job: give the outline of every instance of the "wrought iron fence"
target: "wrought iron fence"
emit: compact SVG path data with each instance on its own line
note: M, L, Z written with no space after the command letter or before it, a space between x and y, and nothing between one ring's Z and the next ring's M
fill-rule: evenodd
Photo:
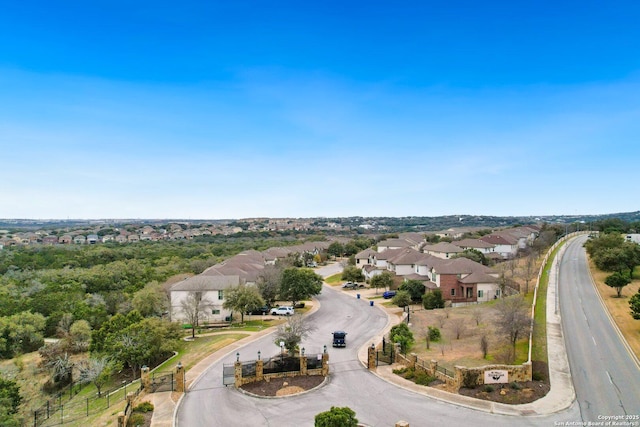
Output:
M307 369L318 369L322 368L322 353L317 353L319 354L312 355L308 355L306 356L307 362Z
M122 387L106 391L94 396L82 399L75 399L67 398L67 394L59 395L55 398L47 401L39 408L33 411L33 421L32 425L36 427L64 425L103 411L112 405L125 400L128 392L140 393L141 385L138 381L126 384Z
M446 376L451 377L449 378L454 378L455 373L453 371L449 370L444 367L437 365L436 366L436 370L440 372Z
M300 357L294 357L274 356L269 359L265 359L263 367L263 373L265 374L280 373L285 372L300 371Z
M242 362L242 376L244 377L248 377L256 375L256 361L254 360L255 361L250 361Z

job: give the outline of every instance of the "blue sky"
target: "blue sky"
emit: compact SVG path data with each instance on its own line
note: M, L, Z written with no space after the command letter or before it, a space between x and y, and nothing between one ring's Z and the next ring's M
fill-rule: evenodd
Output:
M639 210L640 171L640 3L633 1L594 2L434 1L363 2L165 1L29 1L4 3L0 17L0 218L177 218L208 219L261 217L499 215L599 214Z

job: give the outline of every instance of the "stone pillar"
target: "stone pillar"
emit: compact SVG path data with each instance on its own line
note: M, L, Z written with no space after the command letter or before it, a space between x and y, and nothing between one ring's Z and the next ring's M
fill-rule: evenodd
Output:
M410 427L408 422L404 421L398 421L395 425L395 427Z
M416 353L411 353L409 359L409 368L414 369L415 369L417 361L417 357Z
M134 398L135 400L136 394L133 392L128 392L126 396L126 400L128 404L132 407L134 403Z
M429 369L431 370L430 375L435 376L436 376L437 365L437 361L435 360L431 360L429 364Z
M263 369L264 361L262 360L257 360L256 363L256 381L262 381L264 378ZM306 362L305 364L305 370L306 368Z
M329 367L328 363L329 359L329 354L326 352L325 351L322 355L322 376L328 376L329 372Z
M368 369L372 371L376 371L376 350L374 345L372 344L368 349Z
M175 391L179 392L180 393L184 393L185 391L185 371L183 365L179 362L176 367L175 380Z
M300 375L307 375L307 360L306 356L302 355L300 357Z
M118 413L117 423L117 427L126 427L125 419L125 415L122 411Z
M238 388L242 386L242 363L238 361L236 361L234 365L235 371L234 375L235 377L235 387Z
M141 381L142 387L144 390L149 391L151 386L150 371L148 367L144 365L141 369Z
M532 364L529 360L527 363L526 361L523 365L525 369L525 381L532 381Z
M454 366L454 385L456 392L461 387L463 380L463 371L460 366Z

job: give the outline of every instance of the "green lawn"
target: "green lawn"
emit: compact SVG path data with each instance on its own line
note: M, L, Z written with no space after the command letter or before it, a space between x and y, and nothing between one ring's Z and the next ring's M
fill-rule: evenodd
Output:
M337 274L330 276L324 279L324 283L325 282L330 285L336 285L342 282L342 273L337 273Z

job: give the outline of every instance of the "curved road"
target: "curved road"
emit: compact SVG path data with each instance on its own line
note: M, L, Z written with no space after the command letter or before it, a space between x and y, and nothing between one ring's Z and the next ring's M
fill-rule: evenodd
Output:
M609 416L640 416L640 370L630 353L622 342L610 320L593 284L588 269L586 254L583 245L587 238L583 236L569 241L559 264L559 302L568 357L582 421L587 422L598 422ZM640 425L640 418L620 418L619 421L633 421Z
M575 383L579 405L574 402L567 410L548 416L517 417L492 414L432 399L392 385L364 369L356 358L357 350L386 326L386 315L376 307L326 286L317 298L322 308L309 317L319 326L309 339L302 343L308 354L322 351L322 346L327 344L330 354L330 374L328 382L322 387L310 393L285 398L265 399L248 396L232 388L222 387L222 363L234 363L235 352L212 365L192 386L184 396L177 410L176 426L180 427L223 426L313 426L314 416L334 406L348 406L355 411L360 422L370 426L393 426L399 420L407 420L412 427L439 425L488 425L557 426L567 422L600 421L598 417L625 414L638 414L638 368L624 361L630 355L623 350L612 350L620 346L598 300L587 296L594 292L586 266L584 251L581 246L584 239L569 243L559 266L559 284L564 330L571 331L567 340L571 370L577 377ZM277 354L279 350L274 344L272 333L240 349L241 359L254 360L259 349L265 357ZM331 330L342 329L348 332L348 346L344 349L331 349ZM589 337L581 336L576 331L585 331ZM598 329L604 328L605 332L595 333L596 323ZM604 364L609 361L620 370ZM581 317L586 324L578 323ZM603 351L601 356L595 349Z

